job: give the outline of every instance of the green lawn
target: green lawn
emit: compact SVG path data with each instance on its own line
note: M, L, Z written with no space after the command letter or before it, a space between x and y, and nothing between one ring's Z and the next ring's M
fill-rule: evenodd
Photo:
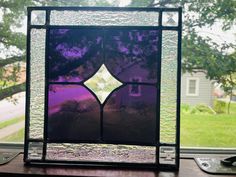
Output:
M194 147L230 147L235 148L236 146L236 105L235 103L231 105L231 113L229 114L206 115L188 114L182 114L181 117L181 146Z
M6 137L0 140L3 142L23 142L24 140L24 128L23 128L17 132Z
M6 121L0 122L0 129L4 128L8 126L19 122L25 119L25 116L20 116L22 117L17 117Z

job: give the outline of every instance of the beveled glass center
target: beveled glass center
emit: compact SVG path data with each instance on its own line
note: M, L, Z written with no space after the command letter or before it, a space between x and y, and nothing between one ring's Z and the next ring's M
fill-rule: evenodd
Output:
M93 91L99 100L102 105L106 99L111 92L118 87L122 85L123 84L113 77L107 69L105 65L103 64L99 69L90 79L83 83L89 88L89 89Z

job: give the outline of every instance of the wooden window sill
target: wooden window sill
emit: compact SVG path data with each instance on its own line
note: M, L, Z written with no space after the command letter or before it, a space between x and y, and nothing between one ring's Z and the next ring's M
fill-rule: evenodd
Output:
M199 169L194 160L190 158L188 159L181 159L180 164L180 170L177 172L168 172L147 170L123 169L114 169L108 168L110 169L102 168L75 167L55 166L24 166L23 159L23 154L17 155L17 157L7 164L0 166L0 175L5 177L10 176L119 176L126 177L124 176L147 177L191 177L189 176L201 177L218 176L216 175L211 175L204 172ZM220 177L224 177L222 174ZM231 176L226 176L229 177Z

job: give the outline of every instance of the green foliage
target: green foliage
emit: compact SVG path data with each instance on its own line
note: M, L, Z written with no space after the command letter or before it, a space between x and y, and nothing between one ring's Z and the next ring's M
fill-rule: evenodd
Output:
M217 114L218 113L221 114L221 113L225 113L226 107L226 102L219 100L214 100L213 108Z
M204 104L198 104L198 106L197 104L195 108L201 113L212 114L216 113L210 108L210 107Z
M206 105L202 104L199 104L195 106L191 106L187 104L181 104L181 113L184 114L201 114L199 115L206 114L215 114L215 113L211 108Z

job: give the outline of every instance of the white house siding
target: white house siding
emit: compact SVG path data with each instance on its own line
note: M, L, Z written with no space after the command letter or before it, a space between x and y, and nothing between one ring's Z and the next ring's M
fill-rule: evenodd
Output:
M199 72L195 73L191 73L193 74L187 73L182 74L181 79L181 103L185 103L190 105L205 104L211 106L213 105L213 81L206 79L205 74L202 72ZM199 82L199 92L198 96L187 96L187 78L198 78Z

